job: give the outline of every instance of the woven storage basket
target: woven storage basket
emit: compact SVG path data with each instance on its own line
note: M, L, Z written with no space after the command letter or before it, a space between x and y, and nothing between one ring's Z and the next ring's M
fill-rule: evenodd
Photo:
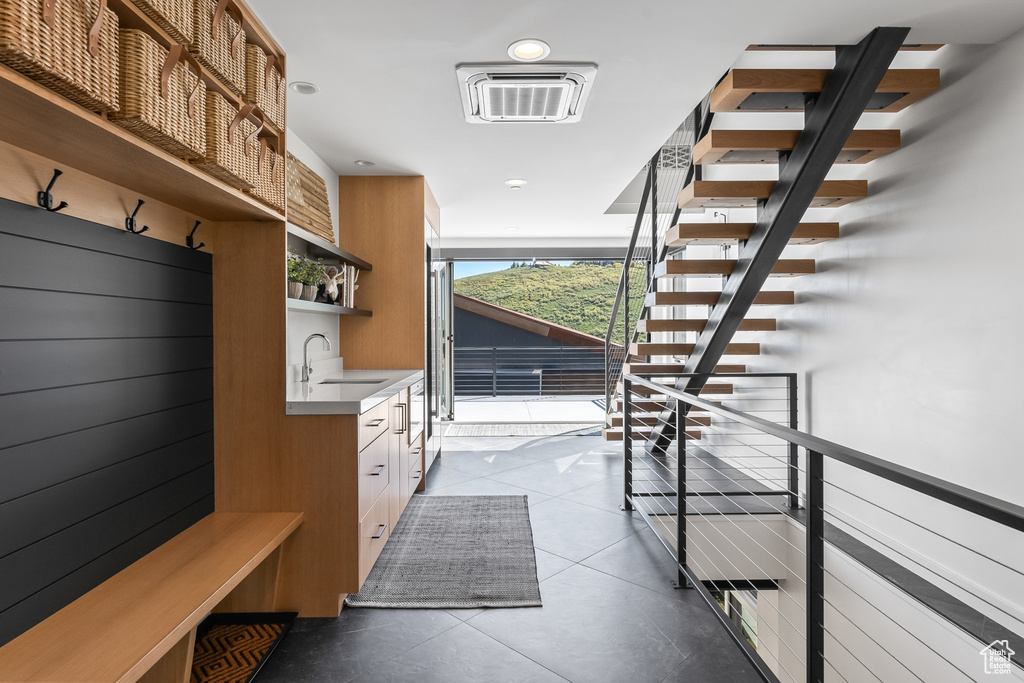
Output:
M243 23L244 16L238 6L231 0L195 0L194 17L194 37L190 49L198 61L220 79L230 89L238 95L245 94L246 80L245 72L246 64L245 33Z
M250 154L249 161L249 167L254 188L246 191L256 198L274 208L283 211L285 206L285 178L286 172L284 159L266 139L261 139L256 147L259 154Z
M118 108L118 21L116 15L106 7L106 0L57 0L49 6L53 13L44 16L44 0L0 0L0 61L92 111L115 112Z
M120 34L121 68L120 85L120 112L110 117L114 122L164 150L185 159L198 159L206 156L206 89L199 76L200 67L182 46L176 45L169 51L164 49L145 33L134 29L121 29ZM180 61L184 59L194 67L195 73Z
M199 169L236 188L247 189L253 188L249 157L258 154L259 150L255 137L259 130L258 126L250 121L246 116L223 98L219 93L208 91L206 95L206 141L207 153L205 158L193 162Z
M193 38L194 14L194 0L127 0L133 5L140 9L177 42L187 44L192 42Z
M285 127L286 95L286 84L283 74L279 71L280 63L275 56L266 54L261 47L247 43L246 80L246 90L245 101L259 106L264 113L267 122L278 131L283 131Z

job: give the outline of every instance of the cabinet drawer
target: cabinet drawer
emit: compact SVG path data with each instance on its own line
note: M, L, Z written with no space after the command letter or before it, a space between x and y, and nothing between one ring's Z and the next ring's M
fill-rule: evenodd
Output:
M407 481L410 487L410 495L417 490L424 491L424 481L427 469L425 461L424 435L420 434L413 442L410 446L410 466L408 474Z
M374 563L378 557L391 532L389 495L381 495L362 519L359 526L359 586L361 587Z
M360 517L364 516L388 485L397 475L392 473L392 468L389 463L389 441L385 436L375 440L358 455L358 476L357 480L359 501L359 511Z
M361 451L369 445L381 434L388 430L388 402L384 401L368 411L358 415L358 449Z

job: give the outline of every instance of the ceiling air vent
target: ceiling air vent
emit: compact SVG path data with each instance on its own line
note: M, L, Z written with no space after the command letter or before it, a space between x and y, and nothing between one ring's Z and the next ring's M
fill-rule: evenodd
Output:
M598 68L593 64L546 63L542 64L464 64L456 67L466 120L471 123L539 122L566 123L578 122Z

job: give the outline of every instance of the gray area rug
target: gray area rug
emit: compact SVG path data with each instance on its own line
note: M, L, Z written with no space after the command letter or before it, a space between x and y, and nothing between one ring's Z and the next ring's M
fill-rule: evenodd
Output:
M443 436L456 437L487 437L532 436L601 436L601 427L592 423L519 423L497 424L454 424L447 426Z
M349 595L344 603L351 607L408 608L541 607L533 539L526 496L416 496L412 498L359 593Z

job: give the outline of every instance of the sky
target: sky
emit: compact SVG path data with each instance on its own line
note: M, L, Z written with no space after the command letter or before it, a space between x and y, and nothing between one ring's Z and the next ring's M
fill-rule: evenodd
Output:
M504 270L510 267L512 263L511 261L480 262L472 261L457 261L454 265L454 276L455 280L465 277L486 273Z

